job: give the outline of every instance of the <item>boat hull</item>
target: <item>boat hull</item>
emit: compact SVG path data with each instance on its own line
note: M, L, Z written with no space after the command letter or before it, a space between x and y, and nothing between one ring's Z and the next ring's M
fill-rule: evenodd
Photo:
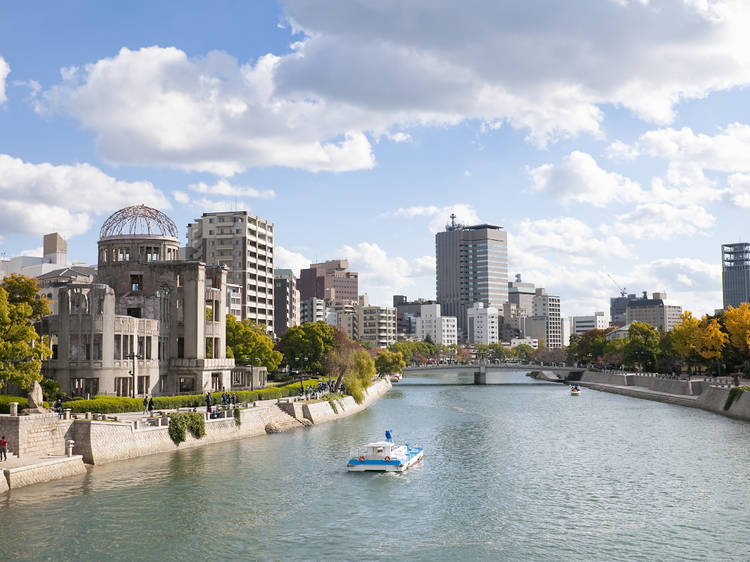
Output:
M354 458L349 461L347 465L348 472L364 472L368 471L383 472L403 472L423 459L423 451L419 450L413 454L407 455L407 459L392 459L388 461L381 459L367 459L361 460Z

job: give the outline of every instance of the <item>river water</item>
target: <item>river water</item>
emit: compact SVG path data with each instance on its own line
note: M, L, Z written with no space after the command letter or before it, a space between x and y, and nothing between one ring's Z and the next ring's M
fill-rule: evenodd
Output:
M163 560L370 560L399 556L422 560L661 560L686 559L747 560L750 554L747 514L750 501L750 424L697 410L587 390L579 397L570 397L565 386L533 381L519 373L489 372L487 387L444 385L456 381L468 382L472 376L445 372L424 376L411 374L369 409L348 419L304 429L95 467L87 475L12 491L0 500L0 559ZM349 449L382 437L384 429L393 429L395 439L425 447L425 461L403 475L346 473Z

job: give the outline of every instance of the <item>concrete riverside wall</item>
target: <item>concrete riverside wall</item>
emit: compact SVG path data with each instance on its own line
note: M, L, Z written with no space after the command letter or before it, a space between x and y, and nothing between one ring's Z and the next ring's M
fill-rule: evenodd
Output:
M15 468L6 469L3 471L5 478L0 479L6 481L7 488L13 489L34 484L46 482L80 474L86 474L86 469L81 455L75 455L71 457L58 457L38 461L34 464Z
M65 455L65 440L72 438L71 426L74 420L60 420L56 413L13 416L7 415L0 415L0 436L5 435L8 442L8 450L19 458L34 456Z
M621 386L635 386L644 388L655 391L688 396L700 394L702 387L701 383L655 376L651 376L634 373L609 373L586 371L581 377L580 382L605 384Z
M185 441L176 446L171 439L166 426L134 429L131 423L95 421L91 420L76 420L74 426L74 453L82 455L85 462L91 464L100 464L152 454L205 445L213 443L265 434L270 423L277 430L283 430L313 423L322 423L349 416L366 408L391 388L391 382L379 379L365 394L365 400L358 406L351 396L337 401L338 414L334 412L327 401L308 404L288 402L284 401L240 410L240 425L232 418L206 420L206 435L198 440L188 432Z
M672 404L697 408L741 420L750 421L750 392L744 392L734 401L729 410L724 410L724 406L729 395L729 388L719 388L704 382L697 381L693 382L631 374L621 375L626 377L626 384L618 384L609 382L611 374L587 372L581 380L581 385L597 390Z

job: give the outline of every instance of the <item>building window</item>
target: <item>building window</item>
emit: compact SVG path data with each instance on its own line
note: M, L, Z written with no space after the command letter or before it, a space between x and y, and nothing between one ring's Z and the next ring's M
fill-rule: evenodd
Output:
M142 291L143 279L143 274L130 274L130 288L131 292L138 292Z

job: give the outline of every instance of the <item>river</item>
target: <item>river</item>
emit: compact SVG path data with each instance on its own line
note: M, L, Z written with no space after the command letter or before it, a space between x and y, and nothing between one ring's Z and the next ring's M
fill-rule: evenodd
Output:
M94 467L87 475L15 490L0 499L0 558L15 560L47 559L120 560L365 560L401 556L421 560L659 560L685 559L746 560L750 551L747 511L750 499L750 424L706 412L584 389L581 397L571 397L564 386L534 381L519 373L489 372L487 387L434 384L471 380L471 376L445 372L423 376L412 373L369 409L348 419L309 428ZM345 465L351 448L382 437L384 429L393 429L395 439L425 447L425 461L403 475L346 473Z

